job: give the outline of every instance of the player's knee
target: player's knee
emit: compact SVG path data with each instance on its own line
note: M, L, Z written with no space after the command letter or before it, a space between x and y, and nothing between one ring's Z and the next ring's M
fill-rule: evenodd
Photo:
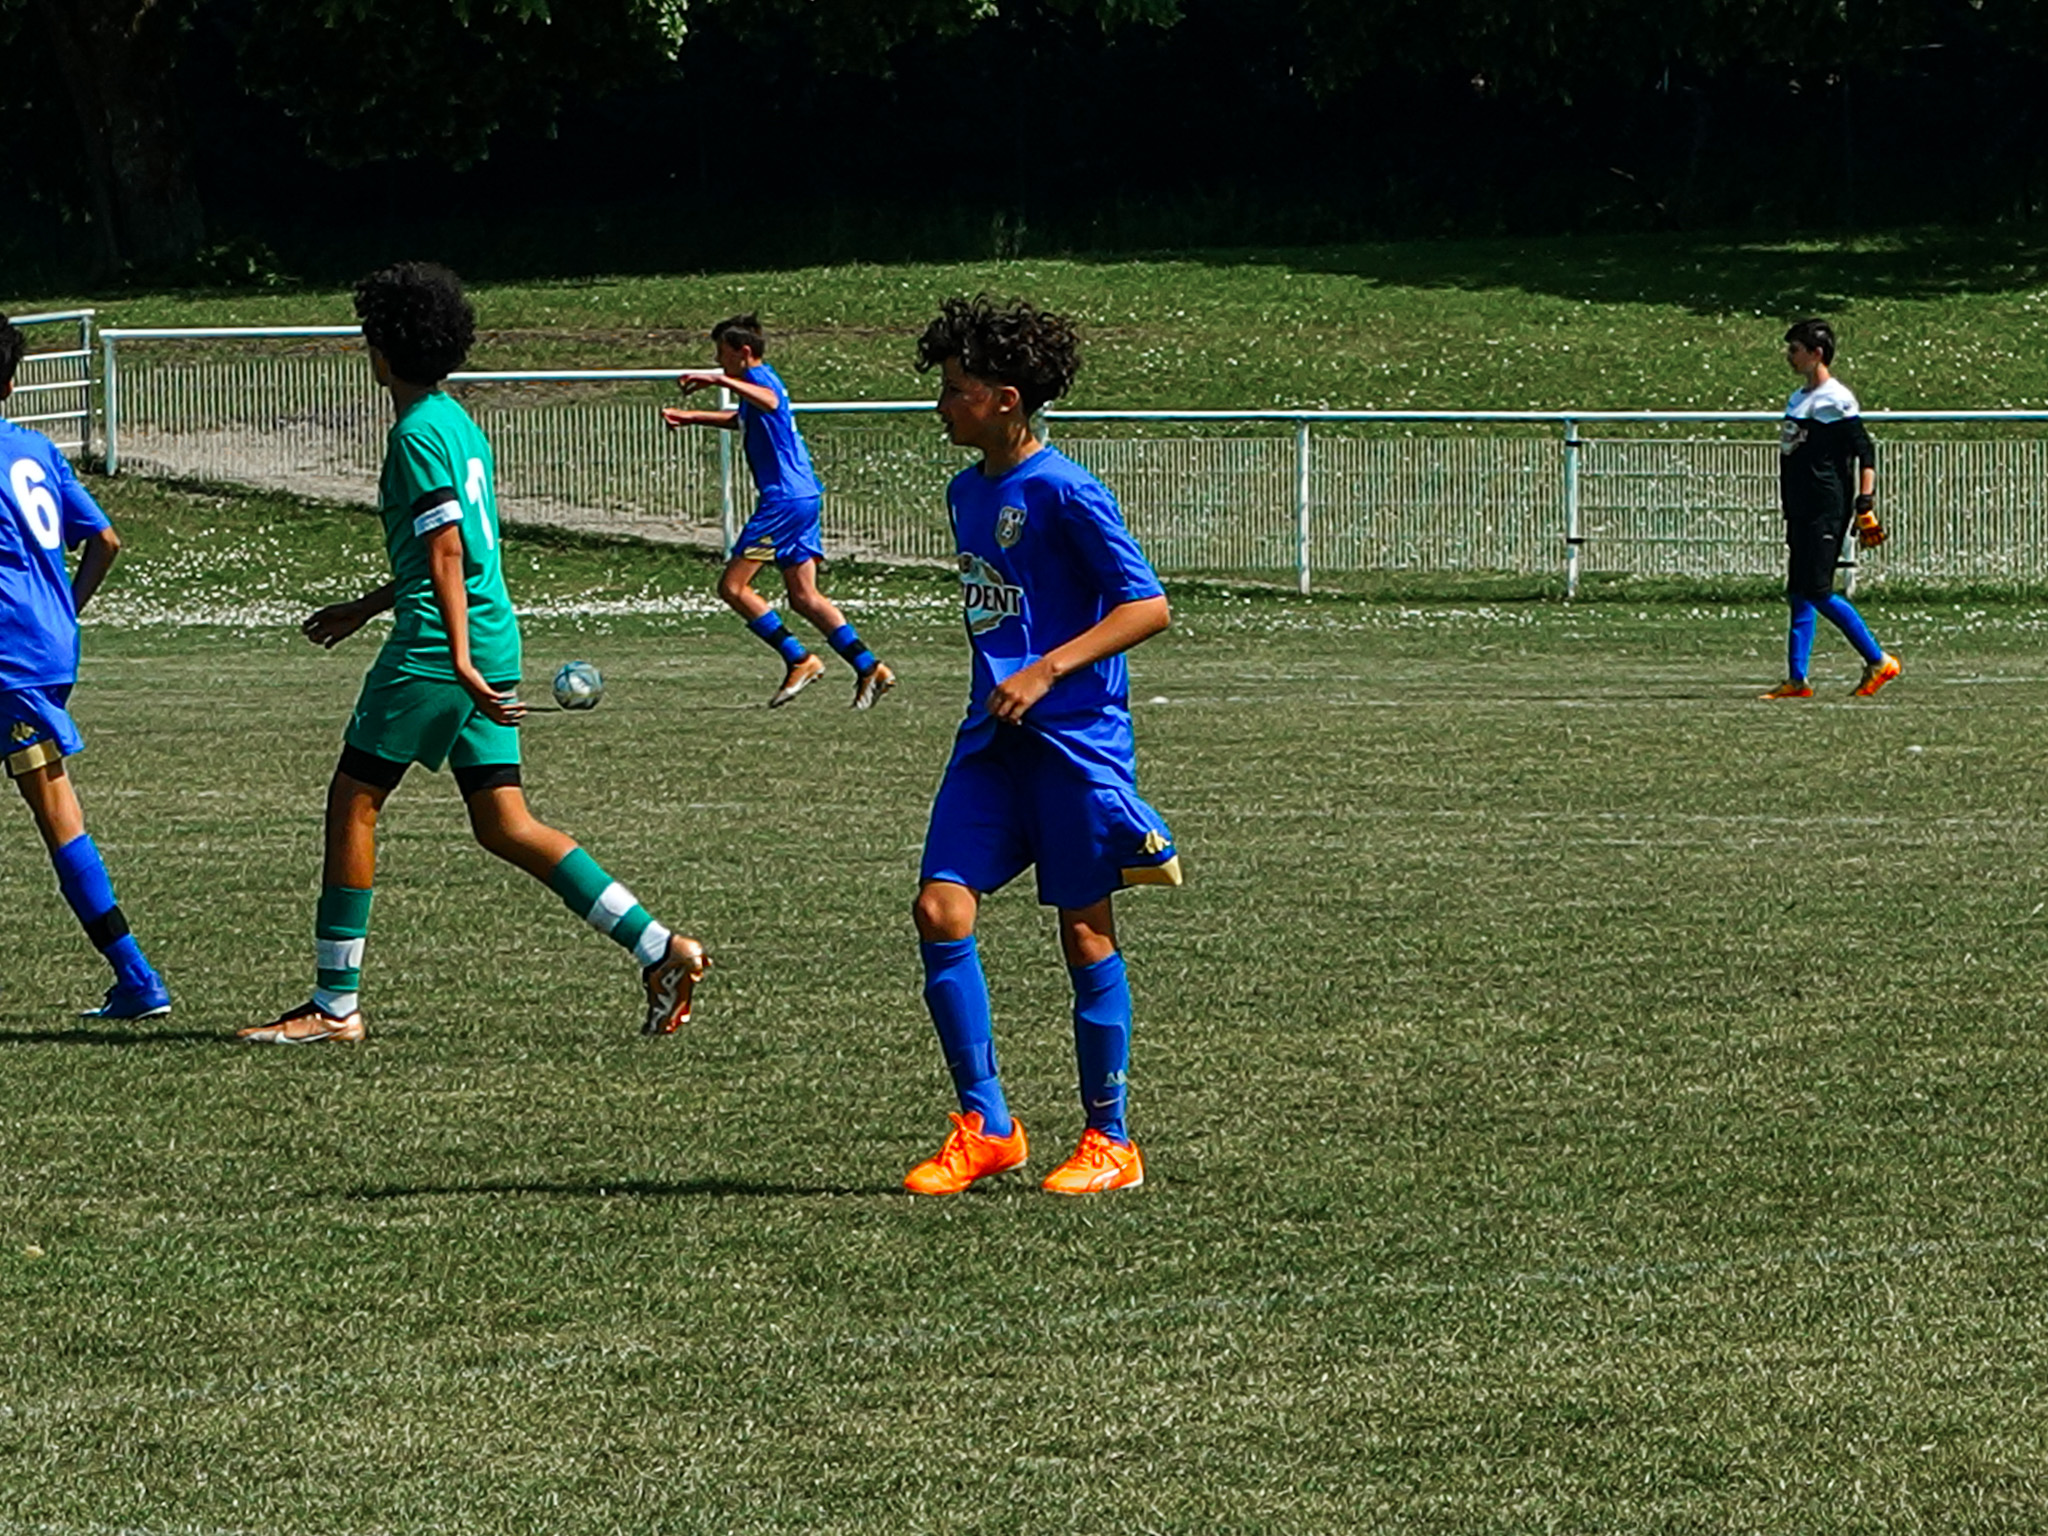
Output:
M920 892L913 903L912 914L920 939L927 943L955 941L969 936L973 932L974 909L971 900L961 900L955 892L939 887L929 887Z
M729 570L721 574L716 587L717 596L729 606L739 608L743 606L746 597L751 591L751 581L735 572Z

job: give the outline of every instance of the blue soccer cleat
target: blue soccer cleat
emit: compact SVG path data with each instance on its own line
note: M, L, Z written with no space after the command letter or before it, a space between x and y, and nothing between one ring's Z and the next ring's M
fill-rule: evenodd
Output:
M82 1011L80 1018L114 1020L136 1020L165 1016L171 1012L171 999L167 988L160 977L152 974L146 984L134 985L118 982L106 992L105 1001L99 1007Z

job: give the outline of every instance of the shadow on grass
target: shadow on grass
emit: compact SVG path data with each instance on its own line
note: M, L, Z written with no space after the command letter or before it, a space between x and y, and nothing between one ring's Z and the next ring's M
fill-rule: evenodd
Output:
M1961 295L2034 290L2048 275L2048 240L2040 228L1981 230L1911 229L1858 241L1748 238L1712 233L1357 243L1319 247L1182 252L1178 258L1213 266L1262 266L1362 278L1389 286L1470 290L1513 289L1599 303L1628 302L1674 305L1705 315L1757 312L1774 316L1837 311L1860 299L1925 300Z
M901 1193L900 1184L858 1186L708 1179L667 1182L629 1180L537 1183L491 1182L464 1185L367 1187L345 1192L343 1198L360 1202L475 1195L537 1195L576 1198L678 1199L797 1198L865 1196Z
M0 1028L0 1046L78 1045L108 1047L179 1045L197 1042L219 1042L225 1038L219 1031L197 1030L134 1030L108 1026L74 1025L69 1027L19 1030Z

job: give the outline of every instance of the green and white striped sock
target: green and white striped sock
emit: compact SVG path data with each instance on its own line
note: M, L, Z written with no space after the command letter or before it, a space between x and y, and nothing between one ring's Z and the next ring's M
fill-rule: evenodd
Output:
M671 932L654 920L625 886L615 880L580 846L564 857L547 876L547 884L577 916L633 954L643 968L659 962L667 953Z
M373 890L323 885L316 909L316 986L311 998L314 1004L330 1016L340 1018L358 1010L360 981Z

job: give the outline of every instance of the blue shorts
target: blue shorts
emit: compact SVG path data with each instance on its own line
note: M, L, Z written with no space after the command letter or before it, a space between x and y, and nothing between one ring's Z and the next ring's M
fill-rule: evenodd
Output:
M1129 885L1179 885L1182 877L1171 834L1160 815L1136 793L1135 785L1093 780L1060 751L1025 727L1001 726L991 744L952 763L935 797L919 878L953 882L984 893L998 889L1035 864L1038 900L1069 911L1084 908Z
M73 684L46 688L0 689L0 747L9 777L17 777L82 751L85 743L66 707Z
M824 557L821 522L822 496L798 500L760 503L731 548L730 558L751 560L786 568Z

